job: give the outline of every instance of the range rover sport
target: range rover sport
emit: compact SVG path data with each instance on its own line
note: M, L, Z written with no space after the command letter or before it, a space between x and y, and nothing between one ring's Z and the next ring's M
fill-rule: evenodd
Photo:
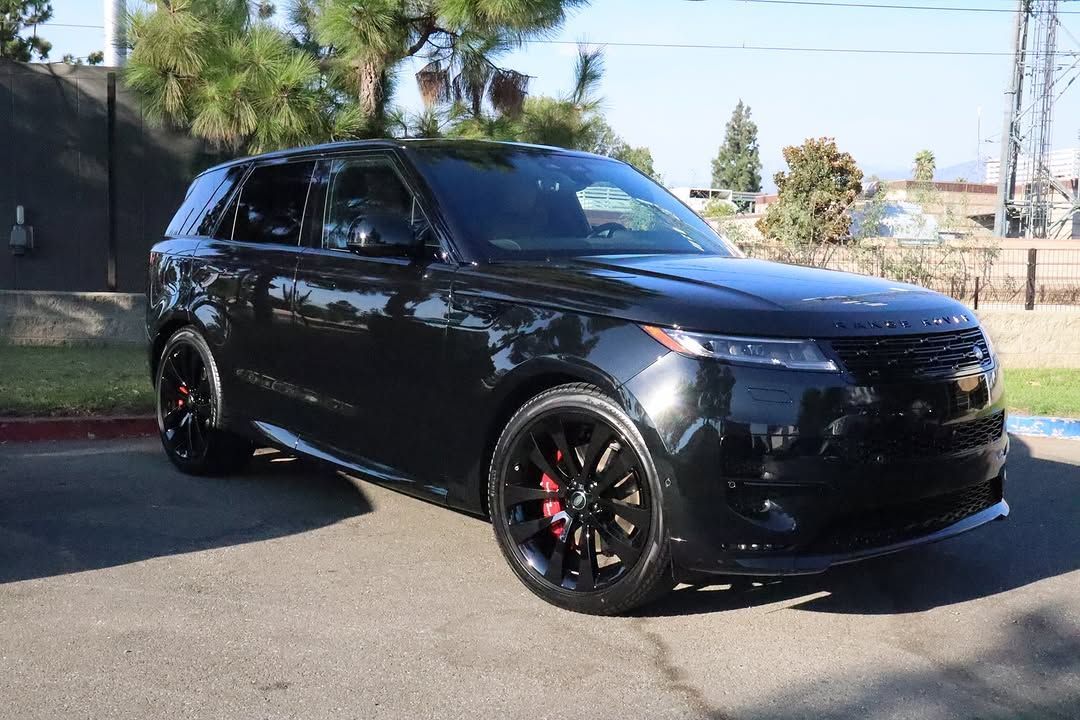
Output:
M649 601L678 581L820 572L832 566L953 536L1009 514L1003 491L1007 447L1002 383L991 345L972 313L954 300L914 286L868 277L747 259L665 190L624 163L583 153L519 145L457 141L368 141L296 149L227 163L199 175L150 258L147 325L161 439L170 461L187 473L236 473L260 444L308 455L430 501L490 517L505 560L530 591L563 608L598 614L617 614Z

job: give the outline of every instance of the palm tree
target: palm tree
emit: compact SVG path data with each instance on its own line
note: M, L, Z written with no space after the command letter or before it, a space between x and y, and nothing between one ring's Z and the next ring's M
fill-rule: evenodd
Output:
M932 182L936 166L936 160L932 151L928 149L923 149L918 152L914 158L913 171L913 180L920 182Z
M428 107L451 100L465 105L475 117L480 117L485 96L498 111L511 116L521 110L527 90L529 76L495 64L497 57L529 38L556 29L563 22L567 9L585 4L583 0L384 0L300 0L315 11L310 22L319 45L330 49L328 61L334 75L356 98L369 134L382 134L394 70L404 60L415 57L426 59L428 63L415 75L423 98Z
M473 114L458 108L458 116L451 124L450 134L459 137L512 140L584 150L595 150L601 143L607 127L599 111L602 101L597 92L604 73L604 56L602 48L592 49L580 45L574 73L574 80L571 90L563 97L529 97L521 99L520 108L511 113L501 111L500 104L492 103L494 112Z

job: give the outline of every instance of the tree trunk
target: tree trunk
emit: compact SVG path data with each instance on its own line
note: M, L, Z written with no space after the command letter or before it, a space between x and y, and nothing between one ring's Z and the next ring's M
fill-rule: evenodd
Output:
M358 69L359 89L359 104L364 117L368 132L381 133L386 100L385 96L386 74L382 64L372 61L361 63Z

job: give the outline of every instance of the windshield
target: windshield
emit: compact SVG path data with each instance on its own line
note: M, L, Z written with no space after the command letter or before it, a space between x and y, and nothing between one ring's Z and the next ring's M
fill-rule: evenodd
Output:
M629 166L615 161L495 144L447 145L414 146L416 162L435 192L444 213L475 255L491 260L537 259L600 254L694 254L731 256L737 254L711 227L657 184Z

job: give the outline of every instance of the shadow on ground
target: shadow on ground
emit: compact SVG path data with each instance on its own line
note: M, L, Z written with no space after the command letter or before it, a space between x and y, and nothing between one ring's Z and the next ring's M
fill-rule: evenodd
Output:
M275 452L257 456L243 475L225 478L184 477L169 464L155 442L131 444L92 443L81 446L22 445L0 448L0 583L109 567L156 557L263 540L307 531L367 512L371 508L360 488L347 478Z
M785 601L802 610L836 613L883 614L915 612L992 595L1080 569L1080 465L1034 457L1025 442L1013 437L1006 496L1011 506L1010 517L941 543L833 569L821 575L764 580L759 582L740 581L730 586L679 589L641 612L647 616L685 615L721 611Z

